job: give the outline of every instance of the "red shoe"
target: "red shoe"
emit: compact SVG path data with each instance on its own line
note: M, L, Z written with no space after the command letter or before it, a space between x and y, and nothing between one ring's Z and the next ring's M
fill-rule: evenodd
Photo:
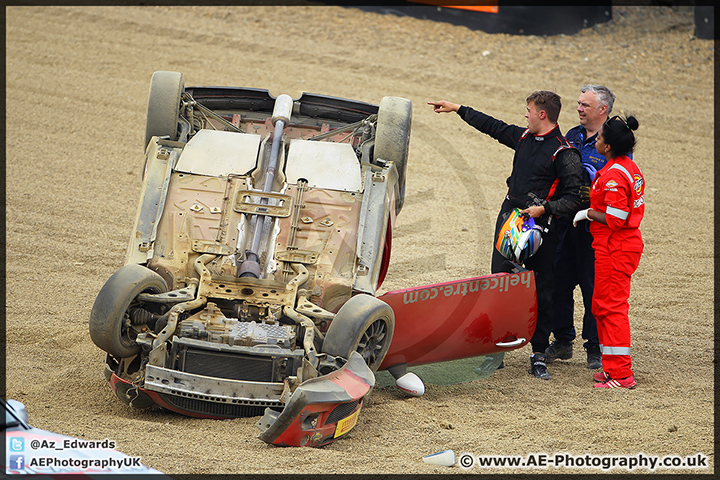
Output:
M631 376L621 379L616 380L609 377L604 381L600 383L596 383L593 388L622 388L631 389L635 387L636 383L633 376Z
M597 382L603 382L610 377L610 376L603 371L599 371L601 372L594 372L592 378Z

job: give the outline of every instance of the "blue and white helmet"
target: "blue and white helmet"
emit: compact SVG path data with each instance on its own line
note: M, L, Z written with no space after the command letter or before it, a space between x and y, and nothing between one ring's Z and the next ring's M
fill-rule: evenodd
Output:
M521 214L519 208L515 208L509 215L500 230L496 244L497 250L505 257L518 263L522 263L536 253L542 243L542 238L541 227L535 224L534 218Z

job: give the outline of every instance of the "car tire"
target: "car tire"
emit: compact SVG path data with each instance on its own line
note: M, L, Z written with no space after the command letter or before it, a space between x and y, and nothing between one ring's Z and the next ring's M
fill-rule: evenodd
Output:
M145 142L144 147L148 145L153 136L167 136L172 140L178 140L179 133L178 124L181 98L184 88L184 78L182 73L167 71L157 71L152 74L149 92L147 109Z
M159 274L145 267L135 264L128 264L116 271L108 280L101 289L93 305L90 316L89 327L91 339L98 347L117 358L128 358L138 353L140 348L130 334L127 324L130 307L139 303L136 298L142 293L164 293L168 291L167 283Z
M388 96L383 98L380 103L378 113L378 118L375 139L374 158L394 162L398 173L398 195L396 199L396 213L399 213L404 203L406 174L412 116L412 102L406 98Z
M347 359L352 351L356 351L364 358L366 363L373 372L377 371L389 349L393 334L395 322L393 310L387 303L375 297L365 294L359 294L348 300L340 309L330 324L323 343L322 351L330 355L337 356Z

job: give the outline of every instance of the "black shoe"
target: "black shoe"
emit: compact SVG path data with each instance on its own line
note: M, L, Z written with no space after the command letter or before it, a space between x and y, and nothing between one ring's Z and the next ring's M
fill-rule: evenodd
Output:
M573 352L573 343L568 341L554 340L545 351L546 361L548 364L553 362L556 359L568 360L568 359L572 358Z
M599 345L586 343L584 346L585 350L586 348L587 358L588 369L598 369L602 368L602 357Z
M551 377L547 370L546 361L545 355L538 353L530 356L530 368L529 373L540 379L547 380L551 379Z

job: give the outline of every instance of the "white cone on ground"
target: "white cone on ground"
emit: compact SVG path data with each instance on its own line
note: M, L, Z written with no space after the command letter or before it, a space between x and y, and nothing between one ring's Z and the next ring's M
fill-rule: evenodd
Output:
M422 396L425 391L425 387L423 381L415 374L411 372L407 372L396 380L396 385L400 390L409 395L414 396Z
M449 467L455 465L455 455L453 450L445 450L440 452L423 457L423 462L430 464Z

